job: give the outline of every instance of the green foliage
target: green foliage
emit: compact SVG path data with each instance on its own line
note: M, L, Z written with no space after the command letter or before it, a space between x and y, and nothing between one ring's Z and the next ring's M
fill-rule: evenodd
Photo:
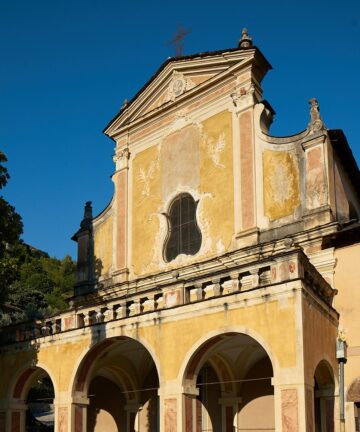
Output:
M72 295L75 275L75 264L69 256L61 260L43 255L40 257L37 251L19 243L12 252L12 259L15 278L8 287L7 302L15 306L21 310L23 314L12 316L18 320L37 319L66 309L67 305L66 298Z
M7 158L4 153L0 151L0 189L1 189L6 185L9 178L10 178L7 168L3 166L3 163L7 162Z
M0 195L0 306L4 303L7 297L7 289L10 283L16 278L17 270L17 264L9 252L12 246L17 243L22 232L23 227L20 215L16 213L15 209ZM6 186L9 176L7 168L2 164L8 161L6 157L0 150L0 190Z

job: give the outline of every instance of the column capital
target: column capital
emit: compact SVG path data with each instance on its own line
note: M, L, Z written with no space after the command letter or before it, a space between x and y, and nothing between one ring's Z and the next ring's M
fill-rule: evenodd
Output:
M129 161L131 153L128 147L126 147L122 149L116 149L115 151L115 155L113 156L113 160L115 163L115 170L114 175L123 170L129 168Z

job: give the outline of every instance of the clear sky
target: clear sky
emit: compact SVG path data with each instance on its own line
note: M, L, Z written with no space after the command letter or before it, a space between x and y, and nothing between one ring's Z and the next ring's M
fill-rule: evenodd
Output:
M5 197L23 217L24 227L23 240L61 259L67 253L76 258L76 244L69 239L79 226L85 201L93 200L94 214L100 212L111 199L113 187L110 177L113 171L113 142L102 134L103 128L118 111L125 98L130 99L168 57L174 55L174 48L168 44L179 24L192 31L185 39L184 54L235 47L241 34L242 27L247 27L254 41L274 68L263 80L264 96L277 112L271 133L275 135L294 134L304 129L308 122L308 98L318 97L322 116L328 128L343 128L359 164L360 160L359 120L360 82L360 0L300 0L294 1L260 0L254 1L234 0L132 1L110 0L0 0L0 149L8 156L11 178L4 192Z

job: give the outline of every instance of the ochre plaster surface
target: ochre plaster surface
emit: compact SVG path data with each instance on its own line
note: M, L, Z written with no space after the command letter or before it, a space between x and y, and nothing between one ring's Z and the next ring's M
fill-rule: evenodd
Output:
M203 122L203 134L200 149L200 189L203 199L203 209L202 216L203 226L206 225L206 237L211 243L207 256L224 251L229 249L234 231L233 188L233 164L232 157L233 153L232 142L232 118L230 112L225 111L214 116Z
M270 301L258 305L248 306L239 310L229 310L208 314L205 320L203 315L194 313L191 318L174 320L156 325L140 326L135 333L131 330L121 330L122 335L132 337L141 341L150 348L156 358L161 380L176 380L179 376L184 360L191 357L201 345L199 341L205 342L208 335L215 332L226 333L226 329L247 328L250 335L254 332L264 340L269 350L268 354L276 359L280 367L287 368L295 367L297 363L296 352L296 326L293 300L288 299L287 307L279 306L278 301ZM55 391L67 392L73 385L72 379L78 371L77 366L87 349L91 349L91 335L83 336L81 340L75 340L71 343L65 343L42 347L40 351L32 354L19 352L3 355L0 361L0 366L2 370L14 371L21 370L25 364L34 365L41 364L47 370L54 384ZM15 379L10 373L0 381L0 398L10 387L10 383ZM61 358L61 362L53 362L57 358Z
M348 388L353 381L360 376L360 316L358 310L358 306L360 303L360 291L359 287L360 275L360 243L355 245L341 248L335 250L335 256L337 263L335 268L334 283L335 288L338 289L338 294L335 298L335 306L340 315L340 320L339 327L343 332L348 345L348 360L346 366L345 383Z
M99 276L102 275L107 274L112 264L112 247L113 229L112 216L110 216L101 224L95 229L94 236L94 251L96 263L95 264Z
M300 204L299 170L297 162L294 155L289 152L266 150L263 153L263 179L264 201L264 211L266 216L272 221L293 214L295 210Z
M160 229L160 217L159 210L161 201L159 151L159 146L154 146L136 155L133 161L132 170L133 195L132 200L132 270L135 275L140 275L152 271L152 261L154 253L155 241Z

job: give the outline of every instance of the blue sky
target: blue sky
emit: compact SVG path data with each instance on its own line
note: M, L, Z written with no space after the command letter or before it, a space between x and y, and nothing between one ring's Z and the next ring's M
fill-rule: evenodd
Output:
M179 24L192 30L185 40L184 54L235 47L240 36L242 27L247 27L255 43L273 66L263 83L264 97L271 103L277 114L271 132L276 135L293 134L305 128L308 122L308 98L317 97L325 124L330 128L340 128L344 130L356 158L360 162L359 120L358 105L360 98L359 82L360 54L360 4L359 0L341 1L263 1L223 0L219 2L186 0L179 2L160 1L80 0L0 0L0 149L7 154L11 179L3 192L5 196L23 217L25 241L60 258L68 253L76 258L76 244L69 239L79 226L85 201L93 200L94 214L100 212L111 199L113 188L110 177L113 171L113 142L102 134L103 128L118 111L125 98L130 99L152 75L166 58L174 55L174 48L168 44Z

